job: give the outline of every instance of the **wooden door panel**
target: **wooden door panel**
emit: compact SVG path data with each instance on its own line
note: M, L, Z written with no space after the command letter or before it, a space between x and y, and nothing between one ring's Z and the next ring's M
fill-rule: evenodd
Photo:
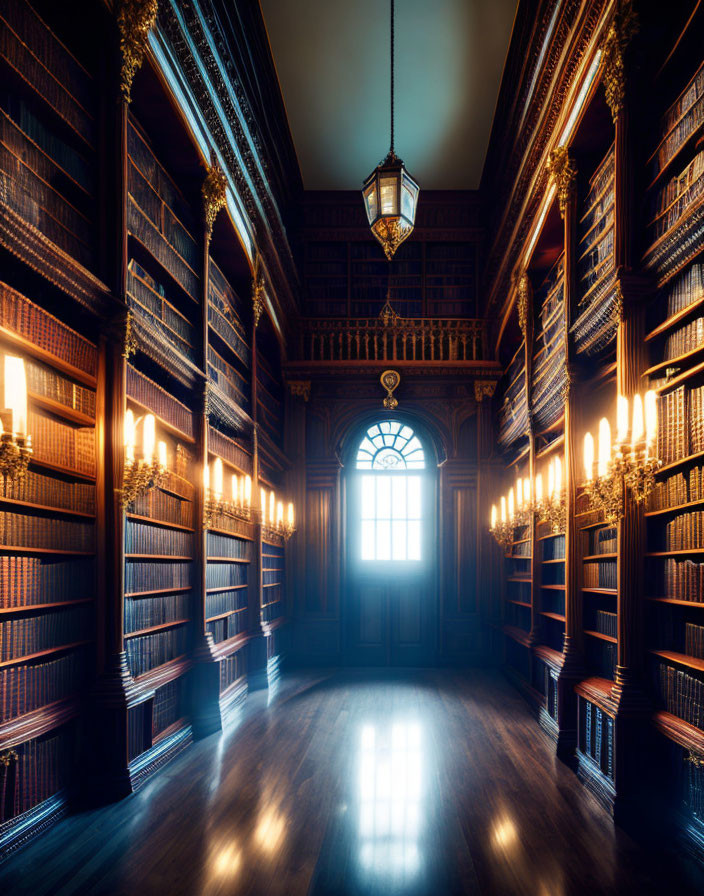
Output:
M387 596L383 587L376 585L362 585L359 589L359 636L360 646L366 647L371 646L379 647L385 642L385 621Z

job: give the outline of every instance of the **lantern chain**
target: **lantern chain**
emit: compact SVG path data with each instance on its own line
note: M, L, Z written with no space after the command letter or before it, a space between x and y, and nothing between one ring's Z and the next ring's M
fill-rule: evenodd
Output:
M394 153L394 63L395 41L395 27L394 18L395 0L390 0L390 59L391 63L390 80L390 89L391 129L391 142L390 149L392 156Z

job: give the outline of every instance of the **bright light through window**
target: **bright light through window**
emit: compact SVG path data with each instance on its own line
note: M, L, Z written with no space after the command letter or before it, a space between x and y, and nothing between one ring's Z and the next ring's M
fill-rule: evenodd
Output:
M424 453L421 443L409 427L396 422L385 421L370 427L360 445L357 457L357 468L368 472L360 477L361 535L361 560L366 561L401 562L421 560L422 476L406 473L407 470L419 470L425 467Z

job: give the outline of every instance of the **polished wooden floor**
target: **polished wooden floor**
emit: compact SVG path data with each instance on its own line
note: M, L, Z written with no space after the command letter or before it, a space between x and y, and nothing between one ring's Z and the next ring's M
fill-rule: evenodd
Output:
M137 894L255 894L265 896L396 894L527 894L541 896L704 892L696 872L683 858L639 846L613 824L568 768L554 758L553 749L515 691L499 675L486 671L461 673L428 670L415 672L287 676L272 692L252 694L225 731L191 747L140 792L115 805L71 817L0 867L0 894L14 894Z

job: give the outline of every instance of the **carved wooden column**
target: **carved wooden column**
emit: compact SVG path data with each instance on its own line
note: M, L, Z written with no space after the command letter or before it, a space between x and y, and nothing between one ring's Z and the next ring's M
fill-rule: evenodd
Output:
M573 687L583 675L582 650L582 606L580 556L578 542L578 532L575 518L579 460L578 442L580 433L579 404L579 385L575 380L574 349L570 332L570 326L577 304L576 284L577 252L577 224L576 169L566 147L558 147L550 156L549 173L556 186L560 213L564 223L564 328L566 376L564 398L564 448L566 520L565 525L565 625L562 666L558 679L558 701L557 714L558 732L557 753L564 758L572 757L577 741L577 700Z
M476 592L482 621L485 626L499 621L501 614L500 590L502 577L498 574L501 568L500 552L499 547L489 531L490 508L492 499L499 487L500 475L503 471L503 464L499 458L493 458L496 433L492 411L492 401L497 383L492 380L475 380L474 386L477 420L477 467L476 512L477 523L476 568Z
M263 585L262 562L263 547L262 532L262 512L263 508L259 507L259 513L254 514L252 557L250 566L251 582L249 589L249 602L248 683L250 690L268 687L266 637L262 627ZM252 477L257 507L260 503L257 387L257 328L264 309L264 280L261 271L261 263L258 255L255 265L252 289L251 370L251 400L252 418L254 422L253 439L253 470Z
M195 457L196 461L196 486L194 500L195 538L193 568L195 643L193 655L194 665L191 676L190 711L194 737L201 738L221 729L221 717L219 699L219 664L212 635L207 629L206 619L207 559L207 545L206 498L203 471L208 464L209 382L207 377L208 357L208 307L210 244L214 223L218 213L226 204L226 179L212 156L202 188L203 206L201 316L201 368L205 376L200 406L197 410Z
M119 799L132 791L129 767L128 736L128 710L144 699L135 688L127 663L124 645L124 554L125 510L122 500L124 473L124 425L127 357L134 348L131 333L131 320L126 301L128 250L127 216L128 164L127 138L132 81L143 61L149 32L156 19L157 0L145 0L140 3L119 2L117 6L119 85L115 123L115 190L114 199L117 222L113 276L114 293L123 310L103 332L100 349L97 403L104 436L98 436L100 473L96 482L102 491L97 497L99 536L102 542L98 555L103 568L99 579L105 588L105 664L92 694L93 749L89 768L90 790L86 797L91 803Z
M305 567L305 548L306 542L305 523L306 479L306 408L310 399L311 385L310 380L288 380L286 455L292 460L292 468L287 474L286 481L288 494L296 509L296 533L286 544L286 592L287 614L291 622L287 640L290 645L299 612L303 609L305 593L305 581L303 575Z

